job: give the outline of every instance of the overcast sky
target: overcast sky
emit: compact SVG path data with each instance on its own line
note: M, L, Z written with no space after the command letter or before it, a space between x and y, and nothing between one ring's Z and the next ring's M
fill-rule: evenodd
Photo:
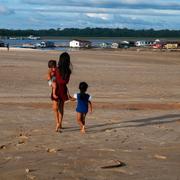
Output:
M65 28L69 28L74 27L74 28L97 27L121 28L140 29L171 29L180 30L180 0L0 0L0 28L17 29L36 29Z

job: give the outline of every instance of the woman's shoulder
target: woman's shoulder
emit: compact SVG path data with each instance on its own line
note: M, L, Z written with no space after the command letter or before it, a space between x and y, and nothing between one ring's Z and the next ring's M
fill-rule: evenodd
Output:
M56 72L56 76L61 79L63 79L63 77L59 69L57 68ZM70 74L69 74L65 76L65 80L68 80L70 78Z
M56 71L55 75L56 73L56 78L58 79L62 78L61 74L58 68L57 67Z

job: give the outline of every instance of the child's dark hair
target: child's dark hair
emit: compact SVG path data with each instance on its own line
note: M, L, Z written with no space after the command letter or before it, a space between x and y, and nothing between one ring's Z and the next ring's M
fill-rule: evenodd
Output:
M61 54L59 58L58 67L59 70L63 79L65 79L69 77L72 71L72 65L70 61L70 57L68 53L66 52L65 52Z
M48 63L48 68L55 68L57 65L55 60L49 60Z
M85 92L87 91L88 85L86 82L80 82L79 86L80 94L80 98L83 99L85 98Z

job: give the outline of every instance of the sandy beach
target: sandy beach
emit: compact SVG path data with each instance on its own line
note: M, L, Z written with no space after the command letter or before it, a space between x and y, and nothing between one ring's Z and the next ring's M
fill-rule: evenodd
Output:
M180 52L141 51L119 50L110 51L106 50L91 50L73 51L69 52L73 66L73 72L68 86L71 94L78 93L78 83L85 80L89 85L88 93L92 95L94 112L87 115L86 123L87 133L83 134L80 133L78 124L76 122L75 102L67 102L65 105L65 111L62 134L54 132L55 126L50 97L51 89L47 83L46 77L48 60L53 59L57 60L61 51L50 51L10 49L9 52L0 48L0 60L1 64L0 77L0 130L1 134L0 139L0 180L28 180L32 179L43 180L129 180L180 180L180 67ZM118 162L122 162L122 166L118 166ZM109 167L112 165L119 167Z

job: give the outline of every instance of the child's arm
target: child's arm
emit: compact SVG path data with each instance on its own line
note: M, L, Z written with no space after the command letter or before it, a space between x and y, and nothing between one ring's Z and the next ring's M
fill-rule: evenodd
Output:
M74 94L73 98L71 95L70 97L71 102L72 101L76 101L77 99L77 94Z
M88 101L89 107L89 111L91 114L93 110L91 101Z

